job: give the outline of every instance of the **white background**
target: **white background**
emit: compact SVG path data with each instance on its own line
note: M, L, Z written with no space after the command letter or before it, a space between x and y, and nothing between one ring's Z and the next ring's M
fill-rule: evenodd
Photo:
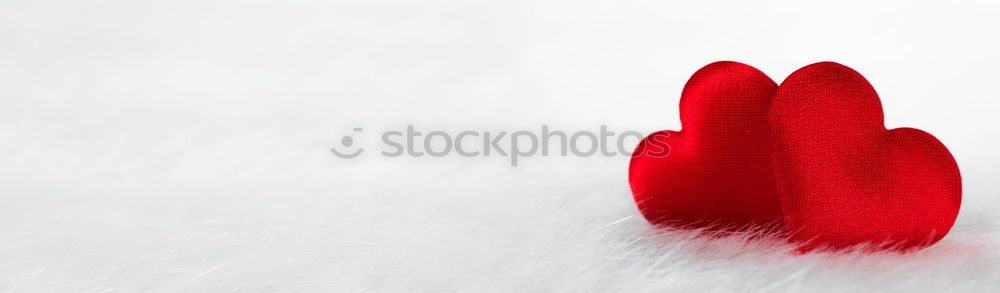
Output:
M0 291L236 292L495 291L822 291L855 290L902 291L983 290L1000 286L998 107L1000 5L996 1L940 2L835 2L769 1L751 4L744 1L332 1L6 1L0 1ZM881 93L888 127L911 126L931 132L949 147L961 167L965 185L962 212L952 234L930 249L907 255L789 255L780 243L698 239L684 232L653 231L636 212L626 181L627 157L528 157L519 168L509 168L505 158L383 158L375 155L378 131L403 129L409 123L426 130L534 130L544 123L563 130L595 130L603 123L616 130L678 129L677 96L690 73L717 59L741 61L760 68L778 82L797 68L818 61L837 61L861 71ZM366 129L357 142L370 148L361 159L341 160L327 152L356 126Z

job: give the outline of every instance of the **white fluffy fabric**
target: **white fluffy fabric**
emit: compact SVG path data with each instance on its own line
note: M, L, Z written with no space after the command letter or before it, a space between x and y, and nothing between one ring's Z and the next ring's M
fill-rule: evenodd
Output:
M1000 202L997 73L997 2L948 5L847 3L818 7L796 2L756 4L717 2L583 1L218 1L129 2L7 1L0 10L0 292L722 292L745 291L776 292L984 292L1000 288ZM965 196L958 224L941 243L910 254L791 254L783 241L736 235L719 238L700 237L693 231L654 230L637 213L627 185L627 157L530 157L513 169L503 157L386 158L379 155L379 132L414 125L422 130L535 131L542 123L565 131L594 130L604 124L616 131L678 129L677 99L685 79L703 64L724 59L744 61L760 68L779 81L796 68L821 60L836 60L863 72L881 93L889 127L914 126L936 134L953 152L964 174ZM354 160L337 159L327 151L358 126L365 130L355 138L366 154Z

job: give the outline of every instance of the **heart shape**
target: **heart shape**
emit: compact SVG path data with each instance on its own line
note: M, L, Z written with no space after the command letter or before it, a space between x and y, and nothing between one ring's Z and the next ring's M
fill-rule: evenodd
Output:
M753 67L735 62L723 61L710 64L700 69L689 80L683 90L680 102L680 115L683 131L661 131L650 135L640 142L630 162L629 181L638 208L647 220L653 224L719 230L729 230L774 225L780 227L782 211L778 201L769 148L769 104L778 85L763 73Z
M834 62L821 62L801 68L783 81L774 96L770 112L773 165L786 227L790 233L789 240L798 244L806 251L818 248L842 249L865 243L877 249L909 249L926 247L938 241L946 235L957 217L961 201L961 178L957 164L945 146L930 134L913 128L885 129L883 122L883 113L878 95L866 79L854 70Z

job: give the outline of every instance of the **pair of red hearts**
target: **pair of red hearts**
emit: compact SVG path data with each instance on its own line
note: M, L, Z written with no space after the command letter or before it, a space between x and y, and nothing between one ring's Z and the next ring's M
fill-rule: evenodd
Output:
M945 236L957 217L961 201L961 178L957 164L945 146L928 133L912 128L885 129L879 97L866 79L851 68L832 62L816 63L797 70L779 85L757 69L741 63L724 61L710 64L697 71L685 85L680 102L680 117L684 131L661 131L648 136L638 146L630 164L629 181L639 210L652 224L729 230L774 225L802 250L866 247L878 249L907 250L930 246Z

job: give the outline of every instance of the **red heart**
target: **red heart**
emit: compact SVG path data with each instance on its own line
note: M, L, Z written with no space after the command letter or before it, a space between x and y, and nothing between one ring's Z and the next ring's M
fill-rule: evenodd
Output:
M854 70L834 62L823 62L807 66L795 72L782 83L774 96L770 114L775 175L786 226L793 242L801 244L804 250L819 248L844 248L862 244L870 244L882 249L908 249L928 246L943 238L956 220L961 200L961 178L956 162L944 145L928 133L912 128L885 129L879 97L867 80Z
M745 64L724 61L710 64L697 71L685 85L680 102L680 117L683 131L661 131L648 136L639 144L630 163L629 182L639 209L651 223L685 227L746 228L756 225L781 224L781 209L777 196L769 151L768 108L777 85L762 72Z

